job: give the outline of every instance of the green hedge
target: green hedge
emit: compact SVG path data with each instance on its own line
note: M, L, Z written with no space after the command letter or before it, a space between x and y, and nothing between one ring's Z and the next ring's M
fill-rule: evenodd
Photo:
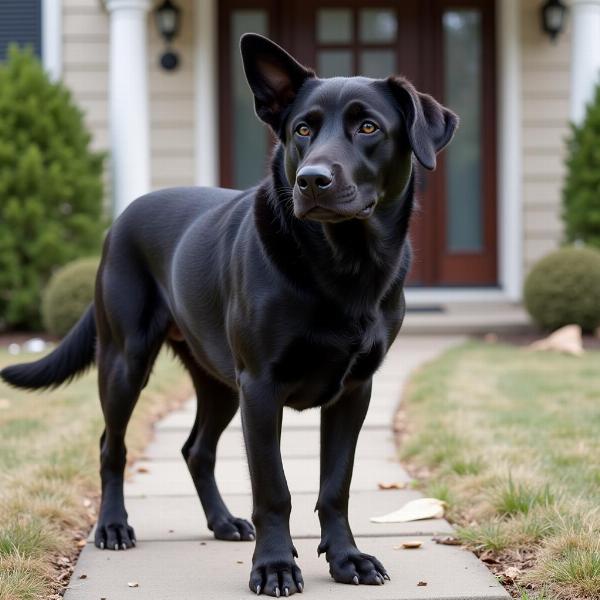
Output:
M593 100L588 106L585 118L582 124L578 126L572 126L571 135L568 145L568 154L566 162L567 171L563 193L563 215L567 239L572 242L578 241L600 248L600 87L598 87Z
M38 61L29 50L19 50L13 47L6 62L0 65L0 330L15 327L30 329L40 326L40 303L41 291L55 268L78 257L98 253L105 224L102 217L103 179L103 155L90 150L90 136L85 128L82 114L63 85L51 83Z

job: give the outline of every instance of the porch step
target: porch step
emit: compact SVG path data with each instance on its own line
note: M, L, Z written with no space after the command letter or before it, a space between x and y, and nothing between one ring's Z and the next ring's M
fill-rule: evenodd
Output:
M504 302L485 302L457 302L440 304L435 307L430 303L425 304L409 303L406 317L402 330L403 334L417 335L428 334L439 334L484 335L489 333L506 334L520 334L534 331L534 327L528 315L521 305Z

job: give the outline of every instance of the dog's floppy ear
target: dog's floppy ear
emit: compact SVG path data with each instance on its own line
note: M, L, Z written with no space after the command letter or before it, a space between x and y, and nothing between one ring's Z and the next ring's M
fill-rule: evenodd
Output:
M442 105L429 95L418 92L410 82L403 77L391 76L387 81L405 119L408 140L416 157L423 167L429 170L436 169L436 153L443 149L451 140L458 125L458 116Z
M298 91L306 79L314 77L314 72L304 67L283 49L270 40L257 34L247 33L241 37L240 45L244 69L248 83L254 95L256 113L259 118L268 124L277 132L280 126L285 109L291 105Z

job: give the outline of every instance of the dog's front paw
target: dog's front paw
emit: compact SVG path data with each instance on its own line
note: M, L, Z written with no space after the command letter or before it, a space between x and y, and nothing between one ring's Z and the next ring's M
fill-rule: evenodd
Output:
M120 515L119 517L101 516L97 524L95 535L95 546L101 549L120 550L124 550L136 546L136 541L134 529L128 524L126 515Z
M328 551L327 558L329 565L330 574L336 582L350 584L383 585L385 580L390 578L386 570L380 561L373 556L361 552L355 547L350 547L336 552Z
M209 524L209 529L212 530L216 539L234 541L251 541L255 539L255 530L252 524L248 521L244 519L228 516L213 522Z
M254 562L250 577L249 585L250 589L258 595L262 593L274 597L289 596L297 592L303 592L304 584L300 568L296 564L294 558L290 557L289 559L283 558L264 559L256 558Z

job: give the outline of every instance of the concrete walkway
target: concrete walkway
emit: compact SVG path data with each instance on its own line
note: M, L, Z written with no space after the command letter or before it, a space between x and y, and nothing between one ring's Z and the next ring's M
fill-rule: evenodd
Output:
M470 553L458 547L435 544L432 535L451 533L452 529L444 519L401 524L373 524L368 518L395 510L420 494L411 490L379 491L378 482L406 481L410 478L397 462L391 423L403 387L410 372L462 338L455 337L409 337L401 335L376 377L371 407L359 440L350 501L350 520L358 546L363 551L377 556L388 570L392 580L383 586L353 586L337 584L330 578L325 558L317 558L316 550L320 535L317 516L313 511L318 489L319 411L308 411L300 414L286 411L282 439L282 452L293 504L291 528L305 582L304 598L396 600L429 599L464 600L505 600L509 597L483 564ZM193 422L194 402L190 401L183 409L170 415L158 424L155 439L147 451L145 459L133 467L134 475L126 486L127 508L137 535L138 548L124 552L100 551L94 547L91 536L80 557L65 600L213 600L242 599L252 597L248 587L253 543L216 541L207 529L201 507L179 451ZM249 518L251 511L250 485L238 415L223 436L218 451L217 480L231 511L237 516ZM395 550L405 539L422 539L423 547L413 550Z

